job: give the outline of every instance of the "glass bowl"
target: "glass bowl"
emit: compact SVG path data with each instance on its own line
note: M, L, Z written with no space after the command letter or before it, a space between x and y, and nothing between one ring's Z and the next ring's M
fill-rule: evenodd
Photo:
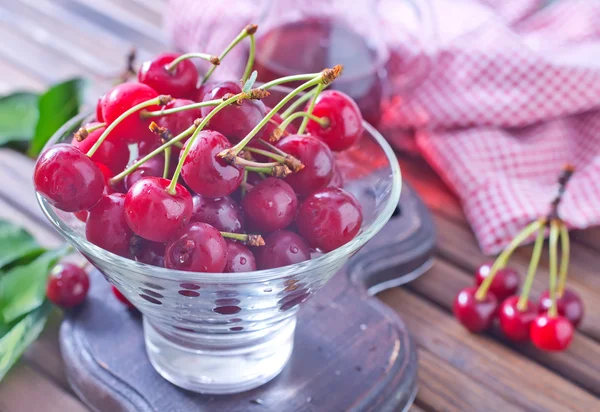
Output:
M280 268L243 273L198 273L174 270L147 265L115 255L87 241L83 224L72 214L57 210L37 193L37 199L45 215L61 235L80 252L142 312L147 355L158 373L177 386L196 392L215 394L237 393L260 386L275 377L285 366L292 352L298 306L316 292L370 239L381 229L391 216L399 200L401 187L400 169L393 151L386 141L373 127L365 123L363 136L356 148L342 154L337 164L346 171L345 189L353 193L362 205L364 220L360 232L352 241L327 254L315 254L311 260ZM85 122L87 116L78 116L67 123L53 136L46 146L70 141L73 133Z

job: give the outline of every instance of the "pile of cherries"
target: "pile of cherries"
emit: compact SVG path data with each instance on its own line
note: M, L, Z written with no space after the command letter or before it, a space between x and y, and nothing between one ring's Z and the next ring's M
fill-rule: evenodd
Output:
M274 112L259 100L269 94L265 88L248 88L236 81L214 82L203 80L190 58L206 56L198 53L187 55L164 53L142 64L135 82L120 83L98 99L95 119L75 133L71 144L56 144L39 156L34 173L35 188L47 201L60 210L73 213L86 224L85 231L88 240L112 253L147 264L180 270L200 272L243 272L281 267L310 259L313 251L330 252L352 240L363 225L361 206L351 194L342 189L343 181L336 166L335 153L353 146L362 134L362 117L356 103L344 93L322 89L340 74L341 68L327 69L309 78L312 96L300 112L292 113L296 121L285 121L278 109ZM211 55L208 60L218 66L220 58Z

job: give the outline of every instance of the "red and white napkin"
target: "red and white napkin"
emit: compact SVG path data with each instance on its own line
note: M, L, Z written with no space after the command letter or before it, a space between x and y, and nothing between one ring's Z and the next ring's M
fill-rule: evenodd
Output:
M549 204L556 192L556 181L563 165L570 162L577 168L558 212L571 228L583 228L600 223L600 2L587 0L562 0L551 2L536 0L430 0L435 23L435 42L418 46L415 52L431 63L427 77L409 92L403 91L393 101L393 110L388 110L381 127L390 141L399 149L416 150L431 164L460 198L466 215L484 252L496 253L521 229L532 220L547 213ZM176 47L186 50L207 46L206 50L221 50L243 25L255 18L251 7L228 7L229 2L199 2L192 0L172 0L166 22ZM415 46L402 43L407 37L393 35L400 19L398 0L383 0L378 4L382 25L391 55L391 62L402 61L400 54ZM388 69L393 81L395 73L392 63Z

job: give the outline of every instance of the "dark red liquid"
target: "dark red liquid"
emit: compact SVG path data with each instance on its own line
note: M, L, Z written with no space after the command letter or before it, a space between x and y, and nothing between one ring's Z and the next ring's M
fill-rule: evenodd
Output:
M382 66L385 62L379 61L375 50L369 47L365 39L347 27L326 19L310 19L276 27L259 38L257 43L256 66L259 81L269 81L280 77L295 74L317 72L340 63L344 66L343 75L334 82L330 88L340 90L352 97L358 104L365 120L376 126L381 116L381 103L383 92ZM296 88L297 84L290 83L289 86Z

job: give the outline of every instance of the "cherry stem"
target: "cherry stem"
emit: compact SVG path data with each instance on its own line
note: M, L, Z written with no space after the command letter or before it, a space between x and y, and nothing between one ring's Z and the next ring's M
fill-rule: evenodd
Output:
M283 155L256 148L252 147L246 147L245 150L249 152L259 154L274 160L280 163L285 163L286 159L286 155Z
M318 123L321 127L326 128L329 124L329 119L325 117L320 118L311 114L311 113L301 111L293 114L288 117L276 128L274 130L269 138L271 141L275 141L279 140L284 133L287 127L295 120L299 118L304 118L305 121L312 120ZM304 130L299 129L297 134L302 134Z
M249 53L246 66L241 82L244 85L251 74L254 65L255 55L255 51L256 47L255 38L253 34L249 35L250 42L250 46Z
M99 123L92 126L82 127L76 132L74 134L74 138L78 141L80 142L84 140L88 137L89 133L98 129L106 126L106 123Z
M306 74L303 74L287 76L275 79L259 87L263 89L268 89L275 86L291 82L306 81L312 80L322 75L322 73L310 73Z
M315 89L314 97L310 102L309 106L306 112L309 116L305 116L298 130L298 134L302 135L307 127L310 115L312 115L317 99L319 95L323 89L324 86L321 82ZM323 128L328 126L319 123ZM328 125L328 119L326 124Z
M224 100L220 99L208 100L210 101L196 103L169 109L165 109L151 112L145 111L141 111L140 116L144 119L154 117L162 117L162 116L176 113L188 110L211 106L217 106Z
M284 164L290 168L294 173L299 171L304 168L304 164L297 158L278 149L276 150L280 153L274 153L260 149L251 147L246 147L245 150L249 152L256 153L275 160L280 163Z
M272 144L262 139L259 139L259 142L270 150L275 153L283 156L287 156L289 154L285 152Z
M168 193L172 195L176 194L176 186L185 160L188 155L195 140L200 132L217 113L225 107L246 97L244 93L239 93L223 101L209 113L204 117L186 144L183 152L180 156L179 161L171 182L167 189Z
M558 188L557 195L551 203L550 211L548 215L549 220L555 219L559 219L558 208L562 200L564 194L566 190L566 186L568 182L574 173L576 169L571 164L566 164L561 171L558 181Z
M163 178L167 179L169 170L170 163L171 147L167 147L164 151L165 158L164 165L163 174Z
M245 169L252 172L264 173L277 178L284 178L293 172L285 165L280 164L276 162L272 166L264 167L244 166Z
M252 34L256 31L257 25L248 25L236 36L219 56L219 61L222 62L222 61L230 51L246 37ZM201 84L205 84L214 71L216 67L214 64L205 75L203 79Z
M338 75L341 71L341 66L337 66L333 69L326 69L295 89L282 99L248 134L248 135L233 147L218 154L221 157L226 157L229 153L236 157L242 149L243 150L246 145L268 122L283 106L301 92L306 89L327 81L331 82L336 77L331 78L330 72L335 70ZM286 78L281 78L263 85L261 88L265 89L274 85L273 83ZM300 75L296 77L300 77L304 78L311 75ZM293 77L297 76L288 76L288 79Z
M146 162L155 156L160 154L169 147L184 139L190 135L195 131L197 127L196 123L200 124L198 118L195 123L187 129L172 139L166 142L162 145L145 156L137 161L129 167L109 180L109 184L116 184L134 171Z
M542 223L539 227L528 270L521 294L517 303L517 309L522 312L526 310L528 299L538 267L545 239L546 219L539 219Z
M272 167L280 164L280 162L271 162L265 163L257 162L245 159L241 157L238 156L233 159L233 164L244 167L248 166L249 167L256 167L260 168L265 167Z
M505 249L501 253L493 264L489 274L483 281L475 293L475 298L480 301L484 300L495 276L498 270L504 268L513 252L536 231L537 231L542 223L538 220L531 223L517 235L513 239Z
M557 308L556 290L557 276L557 254L559 230L559 222L557 219L553 219L551 223L549 241L549 270L550 274L549 291L551 302L551 306L548 311L548 317L556 317L558 313Z
M310 90L312 91L307 92L293 102L280 116L284 119L291 115L293 113L304 103L312 98L312 97L315 93L316 89ZM323 89L328 88L325 85Z
M241 185L240 184L241 190L241 195L242 199L245 195L247 190L248 171L249 170L244 169L243 173L243 177Z
M165 95L161 95L153 99L148 100L138 104L132 107L120 115L115 121L110 124L102 134L96 143L90 149L87 154L88 157L92 157L103 142L114 128L119 124L125 119L136 112L147 107L154 105L165 105L173 99L169 96Z
M250 246L264 246L265 244L264 240L260 234L243 234L227 232L220 232L223 237L236 240Z
M195 58L199 58L210 62L215 66L220 65L220 61L219 57L205 53L188 53L180 56L164 67L168 72L173 72L177 65L181 62L188 59Z
M570 241L568 229L565 223L561 221L560 224L561 252L561 261L559 271L559 278L557 290L557 297L562 297L566 286L569 265L570 253Z

